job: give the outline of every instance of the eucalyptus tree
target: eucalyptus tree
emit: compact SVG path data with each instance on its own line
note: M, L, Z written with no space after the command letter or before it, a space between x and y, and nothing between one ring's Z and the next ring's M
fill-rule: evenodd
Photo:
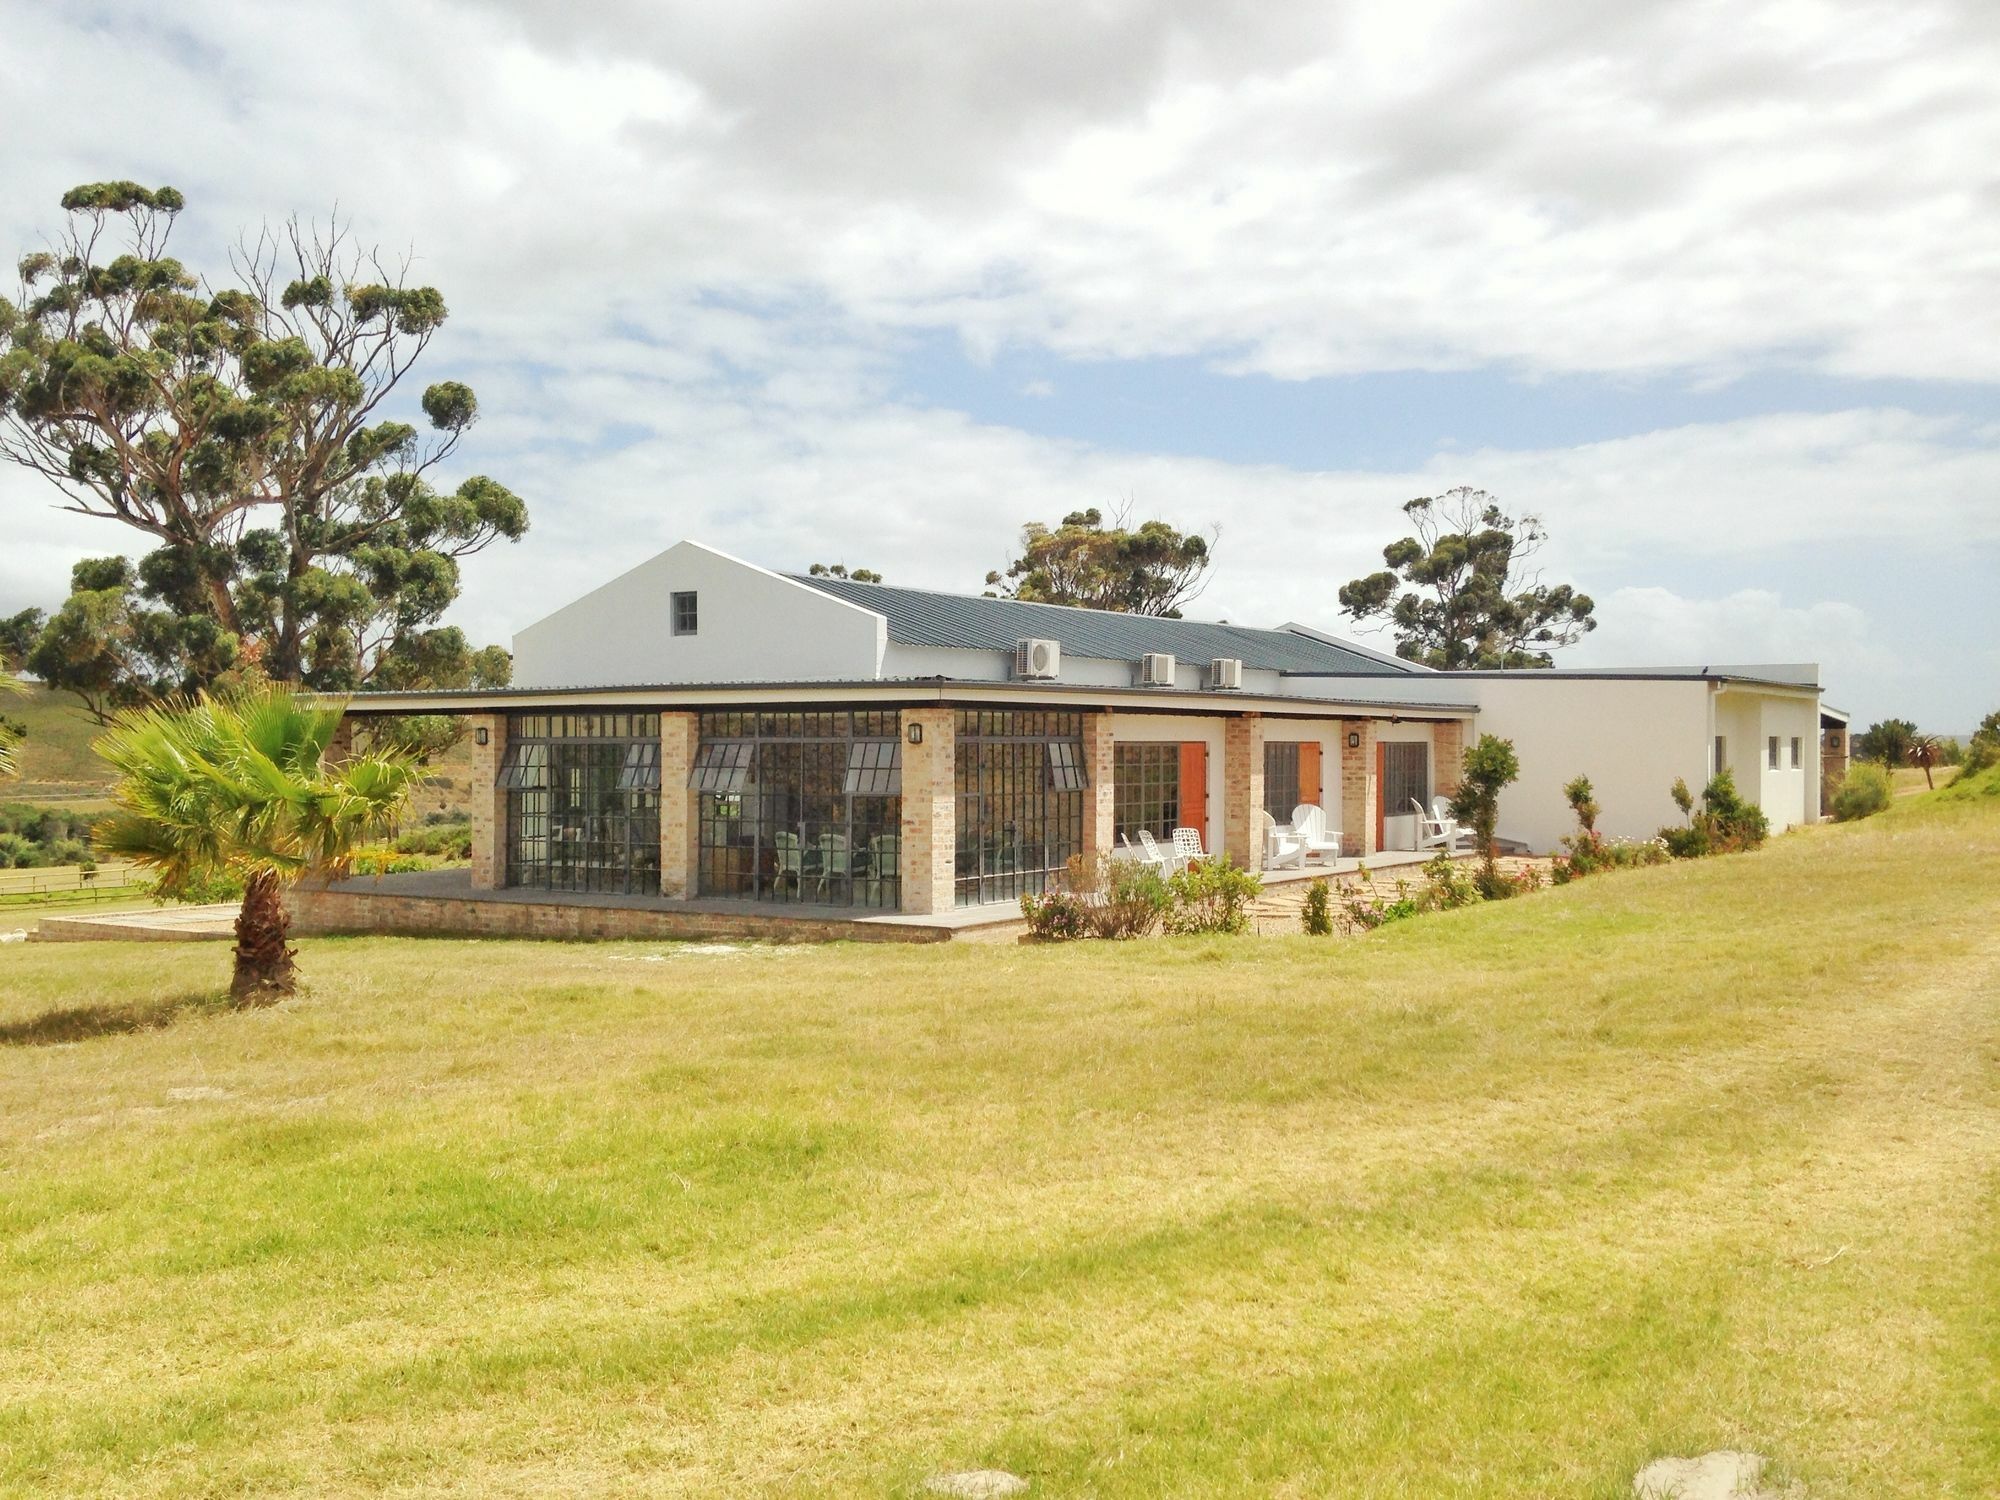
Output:
M177 190L122 181L81 185L63 196L67 225L51 245L21 258L19 300L0 299L0 456L48 480L68 510L113 522L148 539L153 549L121 575L113 562L98 560L45 628L57 641L34 669L58 687L93 681L103 704L102 656L68 670L78 644L114 615L162 670L124 674L108 701L151 701L164 678L181 688L257 675L334 691L366 686L388 664L438 656L437 623L460 590L459 560L527 529L526 505L496 479L476 474L446 489L438 478L478 416L475 392L458 380L433 381L411 402L406 379L447 322L443 294L410 278L408 264L356 244L344 226L293 221L238 239L221 277L201 276L169 251L184 200ZM162 639L152 614L193 621L186 639Z

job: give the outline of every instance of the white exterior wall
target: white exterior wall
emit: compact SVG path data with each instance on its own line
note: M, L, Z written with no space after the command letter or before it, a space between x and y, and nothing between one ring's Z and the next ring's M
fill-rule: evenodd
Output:
M1471 736L1490 733L1513 741L1521 766L1520 779L1501 793L1498 832L1539 852L1552 852L1577 825L1561 789L1580 772L1590 777L1602 812L1597 827L1608 837L1644 839L1682 818L1669 793L1677 776L1698 793L1708 776L1711 692L1707 682L1560 678L1526 674L1517 678L1483 678L1474 683L1481 706ZM1731 759L1739 758L1738 728L1729 727Z
M880 616L693 542L682 542L519 632L514 639L514 683L522 687L874 679L881 674L887 626ZM688 590L698 594L698 630L692 637L672 634L671 594Z
M1816 696L1728 683L1714 694L1714 733L1727 736L1727 759L1740 794L1755 802L1764 810L1774 833L1816 819L1818 807L1818 710ZM1769 740L1778 739L1779 766L1774 770L1769 763ZM1799 740L1799 764L1792 764L1791 741Z

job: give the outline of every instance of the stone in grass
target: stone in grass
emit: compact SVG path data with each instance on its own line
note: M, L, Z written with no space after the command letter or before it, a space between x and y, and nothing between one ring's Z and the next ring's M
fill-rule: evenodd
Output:
M1636 1500L1776 1500L1758 1487L1766 1460L1757 1454L1732 1450L1719 1450L1693 1458L1668 1457L1655 1460L1640 1470L1633 1481Z
M1007 1471L987 1469L944 1474L928 1480L925 1487L931 1493L955 1497L959 1500L995 1500L1024 1493L1029 1489L1028 1481Z

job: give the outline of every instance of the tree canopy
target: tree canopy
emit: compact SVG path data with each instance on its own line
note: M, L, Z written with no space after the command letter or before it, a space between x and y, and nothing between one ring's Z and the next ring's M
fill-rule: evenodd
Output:
M1568 585L1547 585L1526 564L1548 538L1538 517L1506 515L1493 495L1472 487L1458 487L1438 496L1414 498L1401 507L1416 531L1383 548L1386 570L1345 583L1338 595L1343 611L1358 621L1383 621L1394 628L1398 656L1443 670L1549 667L1553 650L1573 644L1596 626L1593 600Z
M527 530L526 505L495 479L475 475L446 490L435 479L478 416L473 390L453 379L430 383L411 406L399 387L448 318L440 291L410 282L406 267L353 244L343 226L294 222L237 242L223 284L198 275L169 253L169 236L185 202L176 190L115 181L78 187L63 197L68 225L54 246L21 259L19 301L0 300L0 456L43 476L77 513L112 520L150 538L155 548L135 565L113 558L80 564L69 601L47 623L29 654L36 673L79 692L100 713L245 675L339 691L383 683L427 686L433 667L471 671L436 624L460 591L459 559Z
M1911 721L1895 718L1874 723L1854 739L1851 748L1856 758L1879 761L1892 768L1908 763L1909 752L1919 733L1917 726Z
M836 563L831 565L815 562L808 568L809 576L847 580L864 583L883 583L883 576L879 572L866 568L857 568L851 571L843 564Z
M1132 527L1124 515L1114 516L1108 526L1098 508L1069 513L1056 528L1032 521L1022 529L1021 554L1004 570L987 574L988 594L1034 602L1060 604L1174 618L1200 592L1212 560L1213 537L1181 532L1162 520L1154 520Z

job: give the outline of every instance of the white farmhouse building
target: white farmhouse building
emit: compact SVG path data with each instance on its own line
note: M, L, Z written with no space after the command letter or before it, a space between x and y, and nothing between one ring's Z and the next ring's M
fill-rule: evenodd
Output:
M1799 665L1438 673L1295 623L1268 629L1148 617L773 572L684 541L522 630L515 639L515 686L482 692L364 694L348 716L447 712L467 716L476 748L473 870L455 890L439 875L306 898L305 925L601 933L726 927L725 918L965 920L1047 886L1070 857L1187 827L1246 867L1264 862L1264 813L1283 824L1298 803L1321 805L1350 858L1415 846L1418 805L1455 790L1464 745L1485 731L1514 741L1523 775L1501 798L1501 836L1546 851L1573 825L1560 788L1579 772L1593 779L1607 835L1645 837L1679 816L1668 793L1677 777L1696 789L1724 767L1779 831L1818 813L1820 707L1816 667Z

